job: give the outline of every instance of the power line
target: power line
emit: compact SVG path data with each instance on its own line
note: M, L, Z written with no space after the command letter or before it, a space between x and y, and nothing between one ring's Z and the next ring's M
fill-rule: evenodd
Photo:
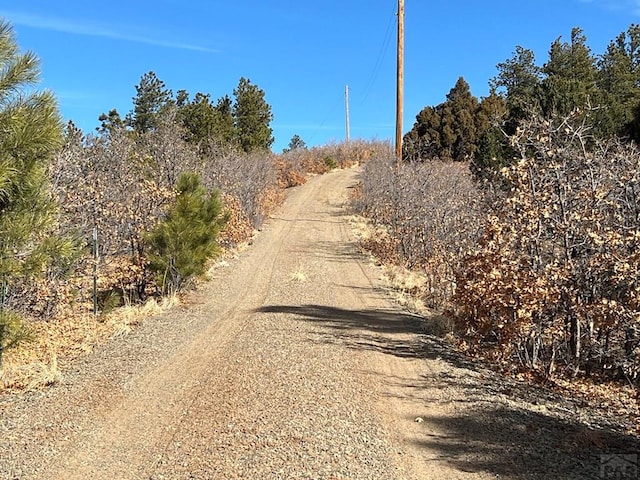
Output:
M397 15L397 5L394 0L392 10L387 27L386 33L371 74L364 90L362 99L360 103L363 104L366 100L380 72L385 57L393 36L392 33L396 24L395 20Z
M397 0L392 1L393 6L383 41L378 53L378 55L370 76L365 88L360 104L364 104L379 74L382 67L384 58L385 58L393 37L393 31L395 30L397 14ZM336 112L342 103L342 99L339 104L336 99L336 103L328 111L327 115L309 138L308 141L310 144L313 140L326 124L329 119L335 117Z
M331 105L331 108L328 110L326 115L320 124L314 129L312 134L309 138L308 143L312 143L315 138L325 126L331 118L335 118L337 114L338 110L342 108L343 103L343 99L342 94L336 94L334 101Z

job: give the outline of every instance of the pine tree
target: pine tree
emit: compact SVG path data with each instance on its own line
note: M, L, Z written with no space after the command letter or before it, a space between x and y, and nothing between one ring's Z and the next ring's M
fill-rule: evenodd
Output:
M542 83L543 97L542 102L545 116L549 117L554 114L566 116L576 109L582 109L590 105L594 106L597 102L596 73L595 59L586 43L586 38L580 28L573 28L570 43L562 42L559 37L551 46L548 61L542 69L546 76Z
M598 62L598 86L601 93L602 103L597 113L597 133L602 137L609 137L615 135L631 137L639 141L640 137L633 134L634 112L640 104L640 25L632 25L627 32L622 33L608 45L607 51L601 56Z
M13 29L7 22L0 22L0 293L0 352L15 341L20 331L16 326L15 315L5 310L7 291L13 282L31 274L39 273L50 258L46 253L54 248L54 240L46 237L54 221L55 206L48 186L47 167L55 151L61 144L62 128L55 99L51 93L34 91L34 87L39 75L38 59L33 53L19 53Z
M236 138L233 114L233 103L229 95L219 98L215 104L212 103L210 94L197 93L191 101L188 93L184 90L179 90L176 96L176 105L178 109L178 119L187 132L187 142L199 146L201 154L206 155L210 153L210 147L213 145L225 147L235 147Z
M520 121L540 111L540 100L541 70L535 63L535 56L532 50L517 46L512 58L497 65L498 75L490 81L490 88L505 95L506 103L509 112L505 122L505 130L510 135L514 133Z
M219 98L214 107L215 113L214 121L215 125L214 129L215 133L215 139L222 143L224 145L234 145L235 139L236 138L233 111L233 101L227 94L223 97Z
M283 153L289 153L287 152L303 149L303 150L307 148L305 143L299 135L295 134L291 139L289 143L287 148L283 150Z
M203 185L199 175L192 173L183 173L179 178L176 186L177 196L175 203L168 212L165 219L156 226L147 236L147 242L150 248L150 267L157 272L160 284L165 292L175 293L183 287L186 282L205 273L207 262L218 253L217 235L227 220L222 214L222 206L218 192L209 194Z
M117 109L112 109L107 114L103 113L97 118L101 123L100 127L96 128L97 132L102 135L110 135L114 130L121 129L125 127L125 121L121 117Z
M241 78L237 87L234 91L235 100L232 111L234 122L237 144L243 151L248 153L261 150L269 150L274 141L273 132L270 124L273 119L271 108L264 99L266 93L247 79Z
M154 128L157 124L157 116L161 114L164 108L172 103L172 92L167 89L163 81L159 79L152 70L142 76L139 85L135 86L137 94L133 99L134 106L133 111L128 114L126 120L127 125L131 127L137 132L144 133Z
M213 137L215 128L215 117L216 113L214 107L211 103L209 94L197 93L192 101L188 101L188 93L183 90L178 93L177 98L178 118L187 132L187 141L192 144L197 145L201 145L205 143Z

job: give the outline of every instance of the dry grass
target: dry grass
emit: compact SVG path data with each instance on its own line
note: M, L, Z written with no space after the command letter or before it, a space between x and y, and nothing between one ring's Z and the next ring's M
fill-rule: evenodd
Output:
M129 334L135 327L140 325L144 319L157 315L178 304L179 304L179 297L175 296L164 297L159 304L156 299L151 299L142 305L126 306L121 308L109 315L106 320L111 336L120 336Z
M69 315L63 318L46 322L35 322L30 325L31 340L5 353L3 363L0 369L0 391L9 390L32 390L58 383L62 378L61 364L90 352L98 343L111 337L130 333L135 326L140 324L143 320L166 310L178 302L177 297L168 297L158 303L154 298L142 305L122 307L104 316L82 315Z
M425 291L426 281L426 275L418 271L413 271L401 266L387 265L385 268L385 278L392 287L395 300L401 305L415 313L422 314L429 314L428 308L421 299Z
M2 369L0 369L0 391L8 389L33 390L43 387L57 384L62 378L58 363L58 356L54 353L49 352L50 358L37 359L25 364L21 364L16 362L6 361ZM11 356L7 355L8 359Z
M290 277L291 281L297 282L299 283L303 283L307 281L307 276L302 266L298 265L297 269L293 272L292 273Z

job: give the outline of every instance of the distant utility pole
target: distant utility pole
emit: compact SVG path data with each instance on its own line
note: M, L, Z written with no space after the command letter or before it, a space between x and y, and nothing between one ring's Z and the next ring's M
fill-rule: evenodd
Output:
M349 89L348 85L346 85L345 90L345 96L346 118L346 142L349 143L350 141L350 130L349 109Z
M403 120L404 86L404 15L405 13L404 0L398 0L398 34L397 57L397 84L396 119L396 142L395 140L397 165L399 166L402 160L402 142Z

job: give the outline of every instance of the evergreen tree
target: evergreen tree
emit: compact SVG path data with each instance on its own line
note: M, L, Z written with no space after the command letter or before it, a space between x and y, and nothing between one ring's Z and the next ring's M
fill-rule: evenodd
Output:
M545 116L549 117L554 114L565 116L578 108L583 108L597 103L596 72L595 59L586 43L586 38L580 28L573 28L570 43L562 42L559 37L551 46L548 61L542 69L546 76L542 83L543 91L543 98L542 102Z
M138 133L144 133L154 128L157 124L157 116L161 114L164 108L172 103L172 92L166 88L164 82L159 79L152 70L142 76L139 85L135 86L137 94L133 99L134 106L133 111L128 114L126 120L127 125L131 127Z
M125 122L121 117L117 109L112 109L106 114L102 113L98 119L101 123L100 127L97 127L96 130L102 135L107 135L111 134L115 130L120 129L125 127Z
M288 148L284 149L283 152L284 153L301 149L305 149L307 148L305 143L299 135L295 134L291 139L288 145Z
M436 107L428 106L422 109L418 114L412 129L404 136L403 143L403 159L412 161L435 158L440 156L442 149L441 132L441 116L442 104Z
M519 122L533 113L539 112L540 108L541 69L535 63L535 56L532 50L517 46L512 58L497 65L498 75L490 81L490 88L505 95L508 115L505 121L505 129L508 134L513 134Z
M487 176L510 163L514 157L514 153L509 146L505 129L509 114L506 98L492 89L489 96L482 99L477 117L478 128L480 133L477 144L477 149L471 169L478 176Z
M189 100L189 94L184 90L180 90L176 96L176 105L178 109L178 119L187 132L187 142L200 146L201 154L207 155L212 142L219 146L235 147L236 138L233 114L233 102L228 95L218 99L215 105L211 102L210 94L197 93L193 99Z
M176 182L177 198L164 219L148 234L147 239L150 249L150 267L157 272L162 290L174 293L183 287L188 280L203 275L206 270L207 262L218 253L217 235L228 219L221 214L222 206L218 192L209 194L203 185L199 175L191 173L183 173Z
M192 101L188 101L188 94L184 91L179 91L177 97L178 117L185 128L187 132L187 141L195 145L201 145L213 137L215 128L215 121L216 111L210 101L210 94L197 93ZM184 100L184 94L187 94L187 100Z
M504 96L497 93L495 89L491 89L489 96L482 98L479 105L477 117L477 126L479 132L483 132L491 126L494 125L502 125L509 112L507 102Z
M479 104L478 99L472 95L469 84L465 80L461 76L447 96L447 104L451 107L453 139L451 147L451 158L458 161L473 159L476 150L479 130L479 125L477 125Z
M473 158L477 147L477 142L484 124L478 119L479 107L479 102L471 93L468 83L461 76L449 93L445 102L435 107L425 107L417 116L413 128L404 136L403 159L410 160L439 158L445 160L465 161Z
M175 100L176 106L179 108L183 108L189 103L190 97L189 93L186 90L182 89L177 91Z
M245 152L250 152L262 150L269 150L274 141L270 124L273 119L270 106L266 103L264 91L254 85L247 79L241 78L237 87L234 91L235 100L232 111L235 129L235 134L238 146Z
M233 101L227 94L223 97L219 98L214 108L215 112L214 123L215 138L224 145L234 145L236 137L233 112Z
M0 361L3 350L15 342L21 331L17 323L15 315L5 309L7 290L12 282L31 274L38 274L51 256L47 254L55 249L55 239L47 238L54 221L55 206L48 186L47 167L55 151L61 144L62 127L54 97L48 92L37 92L33 87L39 76L39 61L33 53L19 53L13 29L7 22L0 22Z
M598 121L596 125L598 136L609 137L613 135L625 136L634 138L633 132L634 114L635 109L640 105L640 25L632 25L627 32L622 33L608 45L607 51L601 56L598 62L598 86L600 90L602 102L601 107L596 113ZM635 136L636 141L640 138Z

